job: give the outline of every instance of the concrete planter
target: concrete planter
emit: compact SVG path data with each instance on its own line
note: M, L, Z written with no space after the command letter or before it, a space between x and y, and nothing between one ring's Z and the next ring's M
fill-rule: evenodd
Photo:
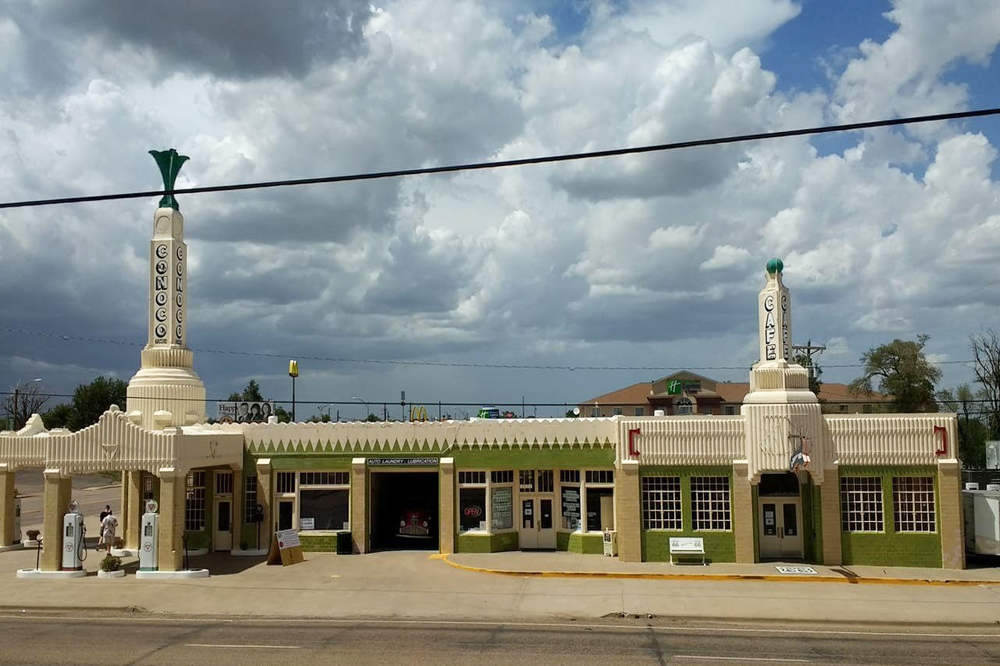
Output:
M119 569L115 571L106 571L100 570L97 572L98 578L103 579L115 579L124 578L125 574L124 570Z

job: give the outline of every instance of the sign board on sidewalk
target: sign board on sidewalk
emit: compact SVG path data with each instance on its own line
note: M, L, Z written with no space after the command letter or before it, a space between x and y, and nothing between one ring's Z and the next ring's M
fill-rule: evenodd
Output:
M814 575L818 573L814 568L807 566L775 566L779 573L786 574L799 574Z
M285 566L305 561L298 533L296 530L279 530L274 534L269 551L267 561L268 565L280 563Z

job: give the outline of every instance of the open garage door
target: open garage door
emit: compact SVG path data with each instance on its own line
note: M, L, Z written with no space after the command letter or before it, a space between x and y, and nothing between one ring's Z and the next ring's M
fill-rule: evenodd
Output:
M370 477L370 529L372 550L389 550L416 549L439 550L439 485L437 470L430 472L371 472Z

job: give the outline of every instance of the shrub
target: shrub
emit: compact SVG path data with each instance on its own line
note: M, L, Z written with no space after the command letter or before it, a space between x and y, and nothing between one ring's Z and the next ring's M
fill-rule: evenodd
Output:
M100 563L100 569L105 572L118 571L121 567L121 558L110 554L109 554L104 557Z

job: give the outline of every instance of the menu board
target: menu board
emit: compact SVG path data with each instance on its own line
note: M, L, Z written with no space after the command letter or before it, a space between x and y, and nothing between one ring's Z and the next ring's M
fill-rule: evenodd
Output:
M563 524L567 528L577 530L580 526L581 517L580 494L578 487L569 487L563 486L561 491Z
M513 489L510 487L498 487L493 489L492 496L492 530L505 529L509 529L513 527L513 501L512 503Z

